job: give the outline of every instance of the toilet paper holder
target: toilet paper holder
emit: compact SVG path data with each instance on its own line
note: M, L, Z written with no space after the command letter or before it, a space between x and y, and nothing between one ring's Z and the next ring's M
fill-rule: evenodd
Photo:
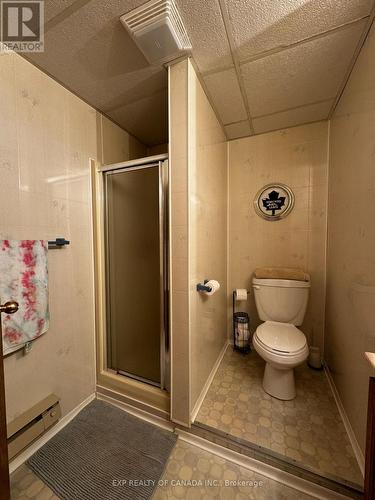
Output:
M209 281L208 279L205 279L203 283L198 283L196 286L196 290L199 292L211 292L212 288L211 287L206 285Z

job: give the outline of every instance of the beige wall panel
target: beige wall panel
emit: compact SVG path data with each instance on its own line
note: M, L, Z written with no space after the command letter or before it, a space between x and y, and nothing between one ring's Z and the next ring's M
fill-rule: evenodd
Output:
M227 222L227 148L225 135L190 62L189 63L189 213L189 255L190 311L191 363L191 409L192 411L227 340L226 327ZM196 284L206 278L218 280L222 288L214 295L209 297L196 291Z
M102 153L103 157L102 161L103 165L111 164L147 156L147 148L141 142L104 116L101 117L102 127L102 139L103 149Z
M249 312L252 331L260 323L256 310L251 284L252 273L257 266L283 266L301 268L311 273L312 286L308 309L302 329L307 336L309 343L323 347L324 323L327 182L327 155L328 125L326 121L314 124L297 127L229 142L229 263L228 314L231 315L231 292L236 288L245 288L251 291L248 301L239 305L239 309ZM270 182L279 182L287 184L295 193L295 208L287 218L273 222L263 220L254 212L253 201L259 189Z
M170 212L171 268L171 365L172 372L171 381L171 419L184 425L190 425L190 397L189 393L190 379L190 346L188 312L189 308L188 285L188 161L187 153L188 143L188 64L186 59L169 68L170 135L170 199L171 203Z
M331 122L328 227L328 248L326 324L326 358L344 407L360 446L364 450L369 367L363 356L364 351L375 352L375 230L374 219L375 171L374 167L375 133L375 32L373 27L359 57Z

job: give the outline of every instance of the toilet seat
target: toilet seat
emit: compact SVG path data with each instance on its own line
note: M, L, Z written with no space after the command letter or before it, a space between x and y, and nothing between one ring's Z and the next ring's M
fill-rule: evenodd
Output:
M267 321L258 327L253 337L253 346L255 350L266 363L263 380L263 387L265 391L272 396L282 400L292 400L296 395L294 379L294 368L302 364L308 358L309 350L306 338L302 331L292 324L271 321Z
M294 356L305 351L307 344L305 335L294 325L287 323L282 323L271 321L267 321L258 327L255 333L256 339L263 349L271 353L281 356Z

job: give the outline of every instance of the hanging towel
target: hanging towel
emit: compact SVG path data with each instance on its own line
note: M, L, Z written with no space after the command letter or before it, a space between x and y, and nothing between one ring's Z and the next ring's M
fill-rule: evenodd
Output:
M27 342L35 339L47 331L49 326L48 293L48 279L47 256L48 242L43 240L0 240L0 298L2 303L12 300L19 302L19 310L13 315L2 314L2 337L4 354L8 354L20 348Z

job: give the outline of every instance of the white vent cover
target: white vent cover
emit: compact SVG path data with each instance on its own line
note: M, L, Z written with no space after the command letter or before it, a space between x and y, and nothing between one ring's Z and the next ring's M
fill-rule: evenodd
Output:
M120 20L150 63L164 63L172 60L180 56L191 49L191 44L176 6L173 0L152 0L120 17Z

